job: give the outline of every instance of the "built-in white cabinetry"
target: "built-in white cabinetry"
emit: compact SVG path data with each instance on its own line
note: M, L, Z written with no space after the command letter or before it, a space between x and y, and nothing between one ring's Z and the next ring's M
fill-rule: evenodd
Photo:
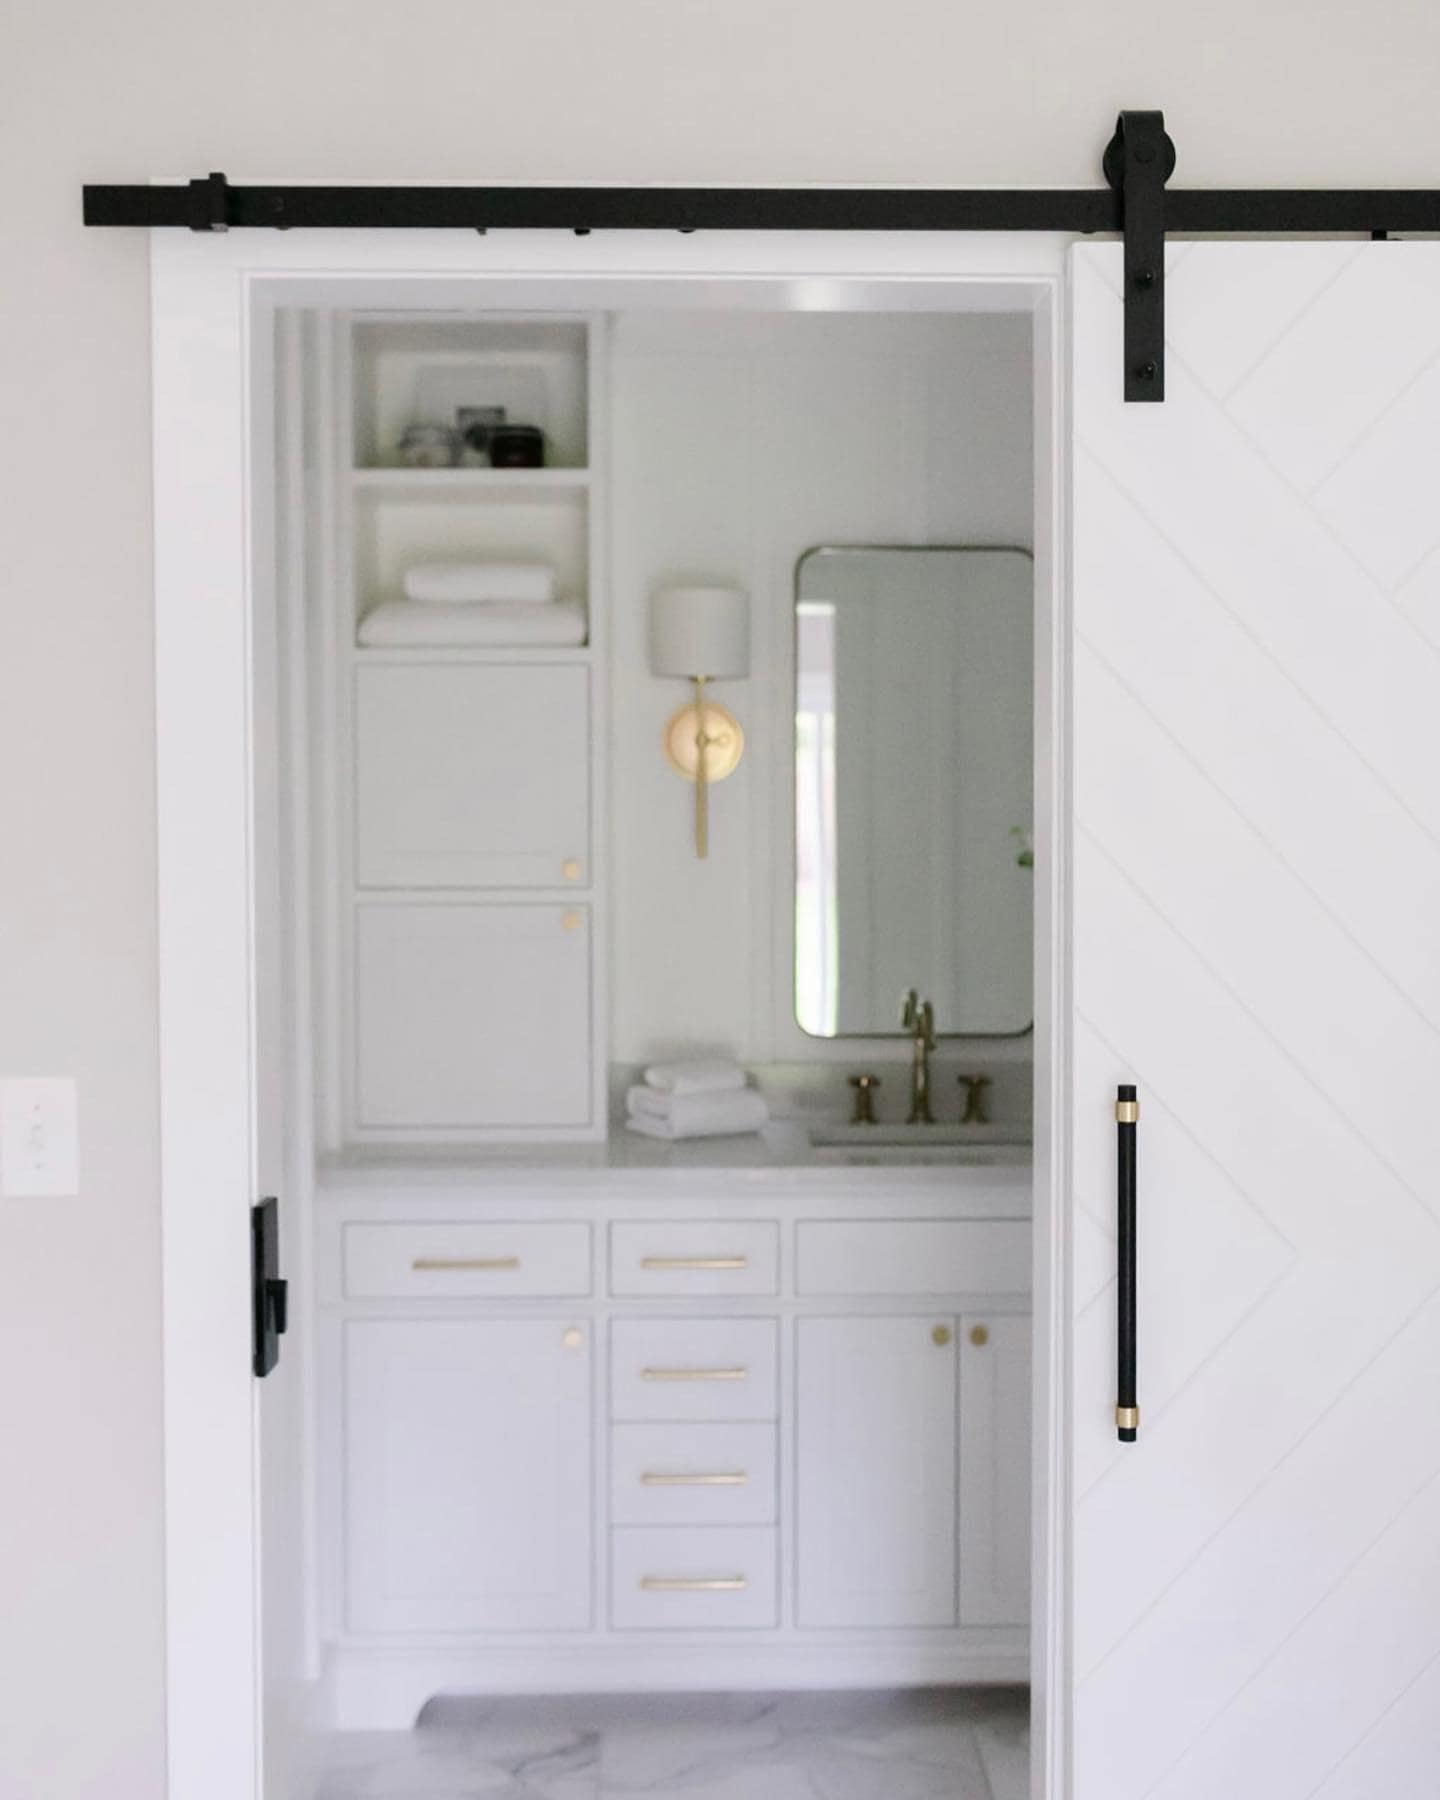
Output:
M1031 1419L1032 1331L1029 1317L986 1313L961 1318L959 1333L961 1416L959 1472L959 1619L967 1626L1007 1625L1029 1619L1031 1551Z
M709 1633L775 1628L779 1617L778 1569L775 1534L772 1530L689 1526L684 1528L617 1529L613 1534L611 1623L617 1632L687 1630Z
M956 1450L960 1400L953 1317L928 1316L807 1318L799 1321L796 1420L798 1469L797 1622L803 1627L954 1626L957 1620L957 1515Z
M775 1295L779 1278L779 1228L775 1222L739 1219L712 1221L667 1220L661 1223L618 1221L610 1229L611 1286L616 1294L640 1297L682 1296L701 1297Z
M589 671L579 666L433 664L359 668L356 675L356 862L361 888L547 888L582 884L590 862Z
M775 1525L777 1514L777 1434L773 1424L683 1422L659 1424L616 1424L611 1433L611 1518L616 1525Z
M372 1130L527 1133L587 1125L593 1120L590 1005L593 955L591 909L583 903L430 903L366 900L355 911L356 977L356 1120Z
M603 940L603 771L605 610L603 322L589 317L359 313L339 318L326 380L326 463L314 487L330 551L317 559L325 623L317 633L316 778L321 915L317 985L321 1143L332 1152L362 1146L598 1140L606 1134L605 997L599 945ZM406 467L402 439L413 424L455 429L486 409L545 432L544 467L469 466L486 453L452 440L465 466ZM519 589L538 564L553 580L553 602L521 592L429 611L406 598L406 574L418 564L521 565ZM377 607L387 608L383 646L363 624ZM555 629L565 619L579 621L574 642Z
M325 1611L336 1722L406 1722L434 1691L854 1686L1025 1678L1029 1419L1028 1170L774 1171L563 1169L531 1164L507 1171L335 1174L321 1193L320 1276L327 1377L324 1541L334 1546Z
M451 1320L351 1319L343 1329L346 1626L356 1632L475 1632L579 1629L589 1624L592 1600L591 1351L589 1329L564 1318L490 1318Z
M779 1321L769 1317L715 1318L694 1310L681 1317L615 1317L610 1326L612 1418L624 1421L749 1421L774 1419L779 1415Z

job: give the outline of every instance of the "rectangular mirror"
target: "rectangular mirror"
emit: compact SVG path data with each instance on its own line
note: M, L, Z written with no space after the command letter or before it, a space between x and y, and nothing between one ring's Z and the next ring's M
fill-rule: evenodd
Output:
M803 1031L824 1038L899 1034L901 995L912 986L932 1001L940 1035L1021 1036L1032 1024L1033 562L1019 549L821 547L801 558L796 581L795 922L795 1009Z

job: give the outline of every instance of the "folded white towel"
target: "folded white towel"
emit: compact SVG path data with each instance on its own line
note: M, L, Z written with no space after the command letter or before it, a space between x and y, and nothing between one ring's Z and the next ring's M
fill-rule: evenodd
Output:
M461 647L471 645L499 647L571 647L585 644L587 632L586 609L580 602L559 602L544 606L521 602L493 602L483 605L461 602L405 600L382 602L362 619L357 638L362 647Z
M753 1089L703 1094L681 1095L664 1094L644 1086L634 1086L627 1092L628 1127L649 1136L671 1140L702 1137L751 1134L759 1131L769 1120L768 1107L763 1096Z
M649 1087L665 1093L684 1095L738 1090L746 1087L746 1074L738 1065L723 1058L713 1058L653 1064L644 1069L644 1080Z
M415 601L467 603L491 602L510 603L544 603L556 599L556 573L551 565L510 561L469 561L448 563L429 562L410 565L403 574L404 596Z

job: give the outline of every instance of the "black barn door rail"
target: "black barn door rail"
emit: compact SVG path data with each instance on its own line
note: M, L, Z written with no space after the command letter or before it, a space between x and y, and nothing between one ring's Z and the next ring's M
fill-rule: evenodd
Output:
M221 172L174 186L87 185L82 193L86 226L187 228L201 233L251 228L533 230L669 230L1120 233L1125 241L1125 391L1127 400L1157 402L1164 396L1164 249L1166 234L1440 234L1440 190L1213 190L1168 188L1176 153L1159 111L1124 111L1104 154L1105 188L1015 189L572 187L420 187L231 185Z

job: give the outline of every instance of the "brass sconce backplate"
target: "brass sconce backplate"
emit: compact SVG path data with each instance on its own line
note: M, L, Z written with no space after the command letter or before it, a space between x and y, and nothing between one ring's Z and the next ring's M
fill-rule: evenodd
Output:
M743 730L736 718L723 706L708 700L703 703L703 727L706 738L706 778L711 783L722 780L734 772L743 755L745 741ZM666 723L662 736L664 752L671 767L686 779L696 780L699 766L699 737L702 726L702 710L692 703L677 710Z

